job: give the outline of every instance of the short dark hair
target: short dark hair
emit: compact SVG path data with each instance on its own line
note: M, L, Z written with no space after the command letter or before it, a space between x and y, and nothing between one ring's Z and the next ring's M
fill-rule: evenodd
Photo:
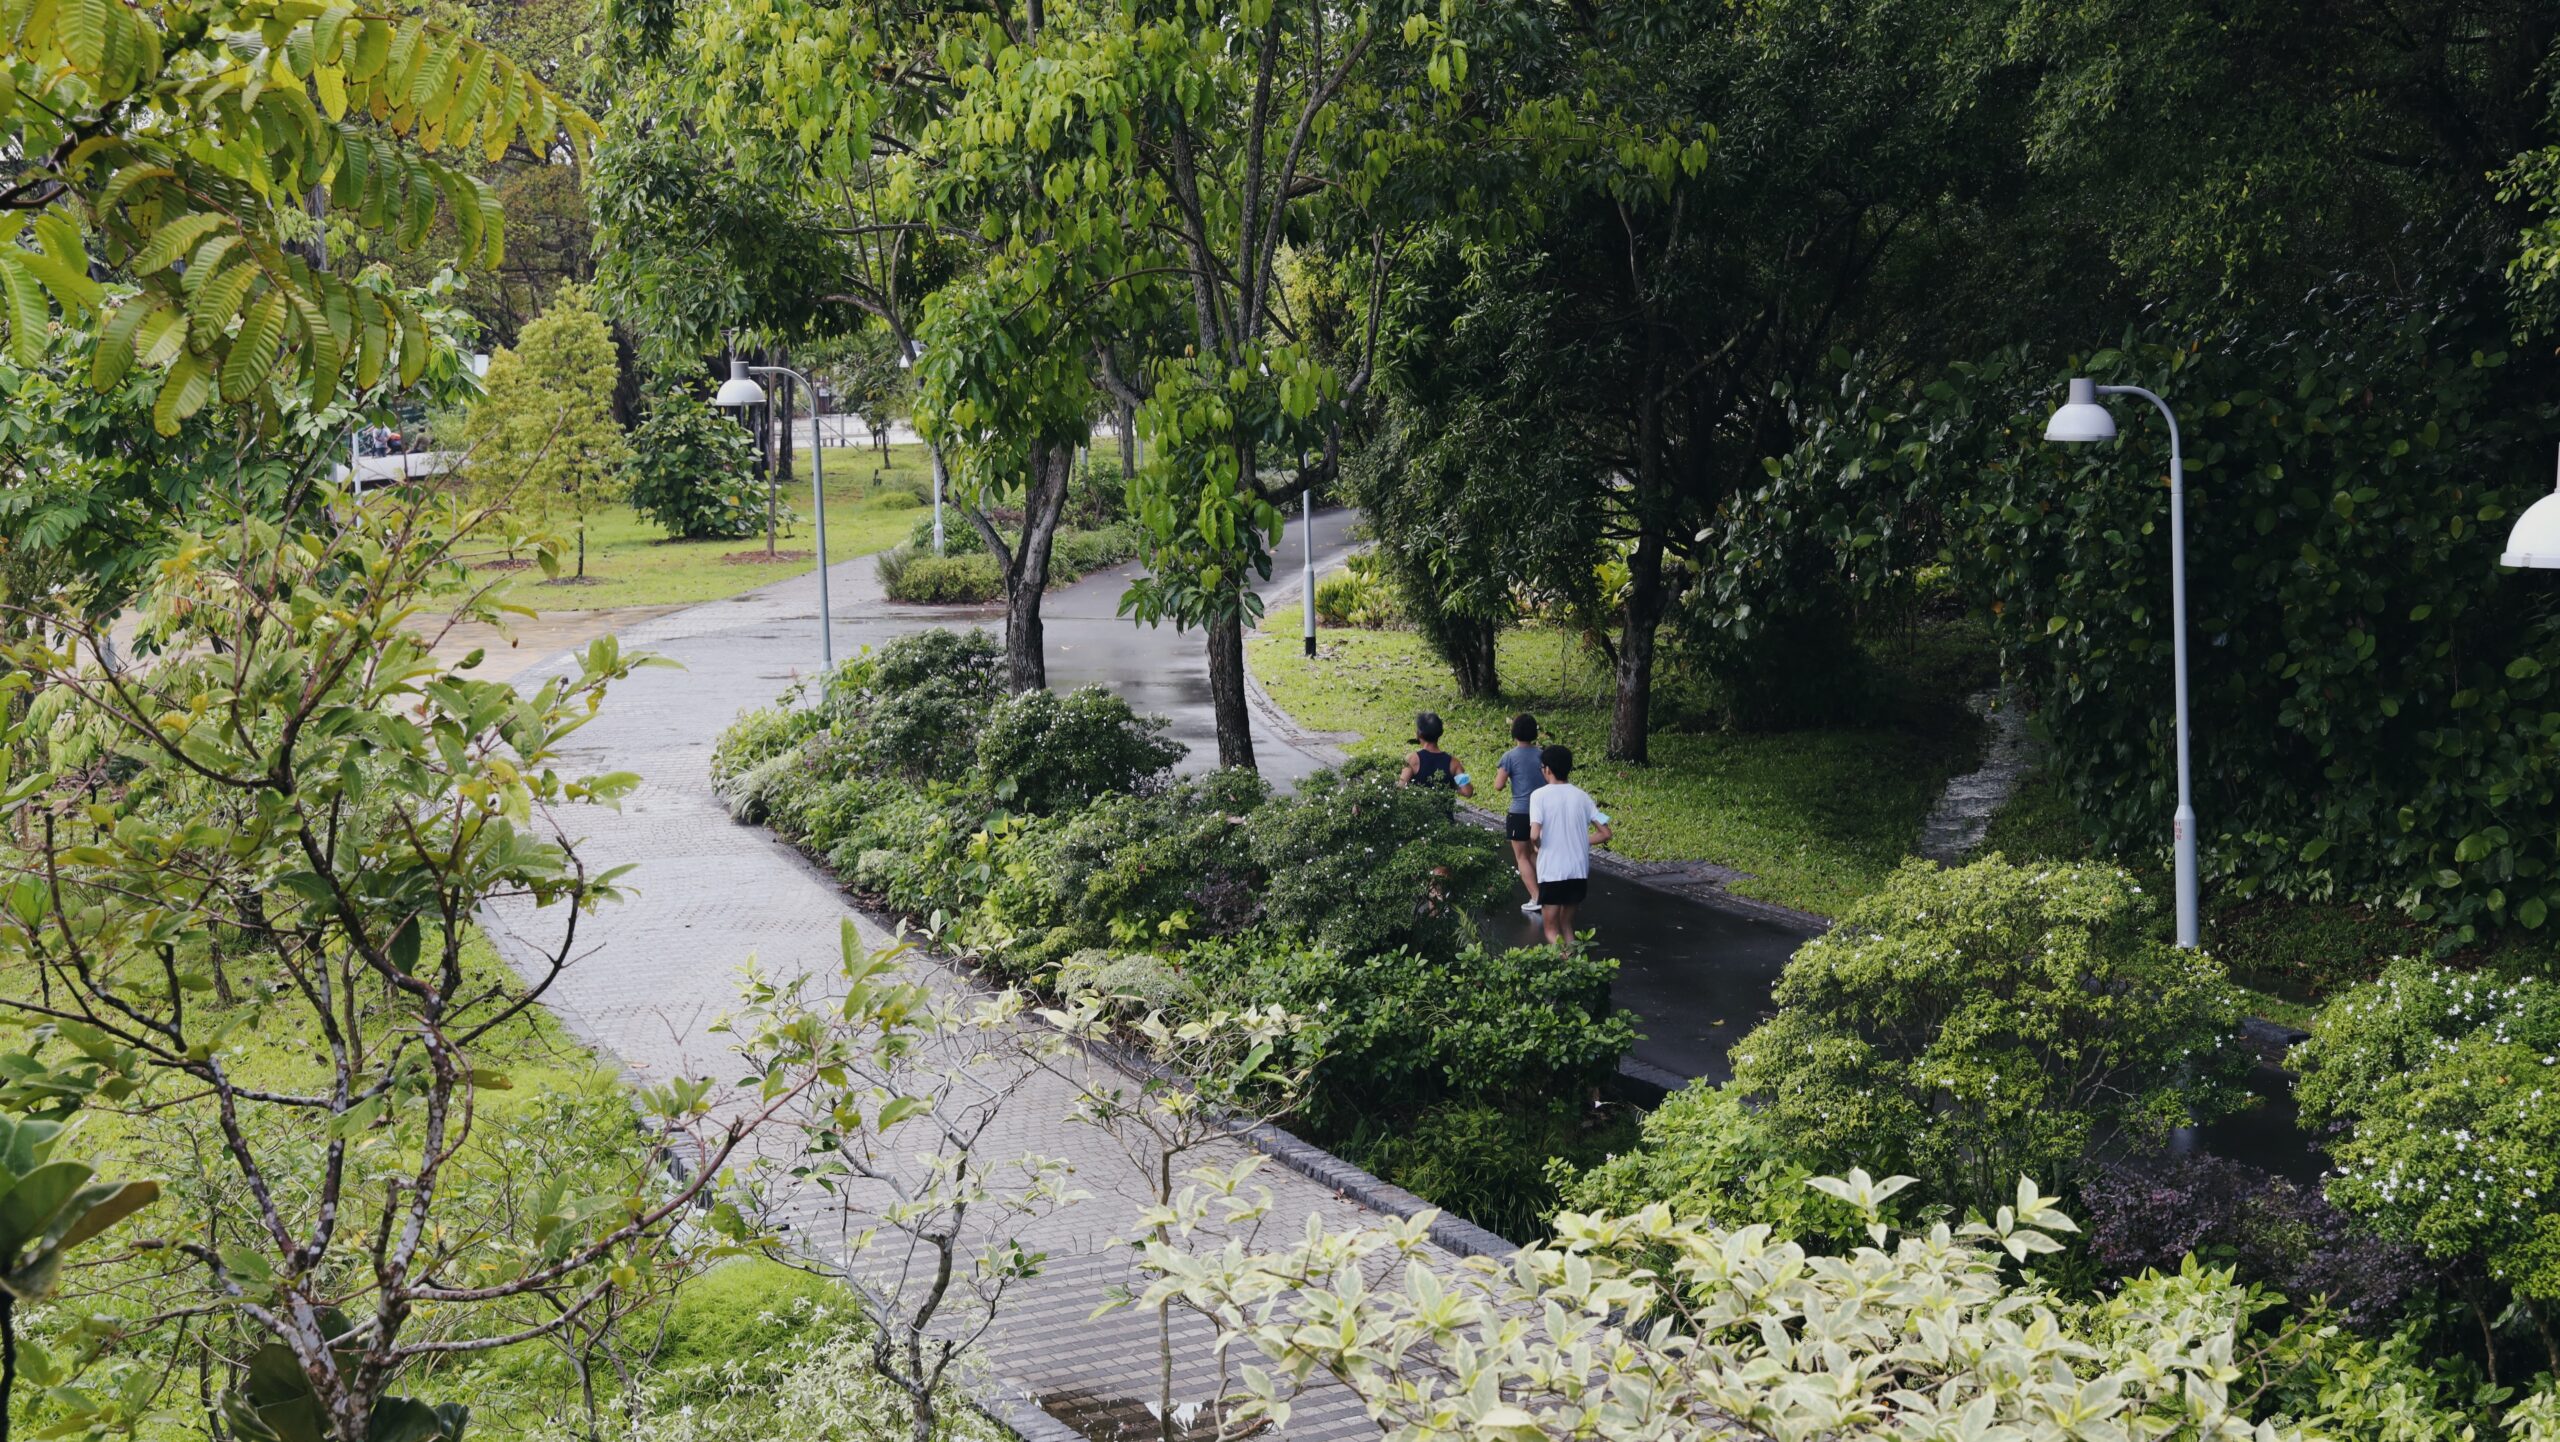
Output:
M1535 718L1527 713L1519 713L1513 718L1511 724L1511 735L1514 740L1523 744L1535 741L1540 731Z
M1558 781L1568 780L1574 766L1574 758L1570 746L1553 745L1542 748L1541 761L1544 768L1553 773Z
M1425 710L1417 714L1415 721L1415 732L1417 740L1436 742L1443 733L1444 727L1442 719L1437 713Z

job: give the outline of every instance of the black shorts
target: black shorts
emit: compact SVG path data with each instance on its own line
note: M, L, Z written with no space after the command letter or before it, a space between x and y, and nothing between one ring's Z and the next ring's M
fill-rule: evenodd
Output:
M1531 825L1529 816L1524 812L1506 812L1506 835L1513 841L1531 841Z
M1572 906L1581 904L1586 898L1588 887L1588 877L1539 881L1538 899L1543 906Z

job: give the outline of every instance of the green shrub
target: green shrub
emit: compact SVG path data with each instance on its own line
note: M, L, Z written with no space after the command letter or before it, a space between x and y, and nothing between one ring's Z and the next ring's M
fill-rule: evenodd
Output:
M946 512L943 557L987 554L984 541L974 525L956 512ZM919 556L933 555L932 516L926 515L918 518L911 529L905 545L912 554Z
M1333 1124L1352 1114L1405 1111L1443 1099L1513 1106L1529 1099L1580 1098L1610 1074L1634 1035L1633 1021L1611 1005L1610 985L1618 964L1585 948L1567 954L1545 946L1503 951L1472 943L1440 958L1402 949L1356 956L1265 929L1195 945L1184 954L1185 969L1214 997L1228 1004L1277 1004L1314 1022L1309 1042L1322 1050L1315 1110L1319 1124Z
M1373 555L1365 553L1352 557L1347 569L1319 581L1314 597L1319 620L1327 626L1375 629L1401 624L1404 611L1396 589Z
M1044 689L1009 696L995 705L976 737L978 779L994 796L1030 812L1044 815L1085 805L1107 794L1137 794L1159 789L1184 748L1164 738L1166 723L1161 717L1139 718L1122 698L1098 686L1085 686L1063 697Z
M1007 966L1018 974L1031 974L1079 949L1116 944L1177 948L1190 938L1230 934L1260 918L1259 881L1244 834L1243 821L1270 800L1269 786L1255 773L1230 768L1181 782L1156 795L1103 796L1085 809L1024 837L988 898L987 915L1006 940Z
M1642 1120L1641 1145L1565 1180L1563 1202L1576 1211L1627 1215L1655 1202L1669 1205L1675 1214L1730 1228L1756 1223L1768 1224L1779 1237L1827 1250L1862 1240L1855 1211L1807 1185L1817 1171L1807 1163L1807 1153L1746 1104L1739 1089L1700 1082L1675 1093ZM1909 1210L1897 1201L1886 1206L1890 1216Z
M1092 994L1110 999L1118 1015L1135 1018L1157 1013L1176 1021L1196 1015L1206 1004L1201 988L1175 963L1157 955L1089 949L1070 956L1059 968L1056 990L1065 995Z
M2508 980L2400 959L2376 981L2335 998L2320 1012L2311 1040L2295 1048L2288 1061L2302 1072L2296 1090L2305 1126L2329 1132L2328 1149L2337 1169L2326 1185L2330 1200L2370 1221L2387 1236L2416 1243L2435 1259L2475 1259L2491 1278L2521 1296L2546 1329L2560 1330L2560 1122L2560 986L2535 975ZM2550 1365L2560 1372L2560 1344L2553 1344Z
M1450 1212L1515 1241L1542 1236L1561 1199L1549 1168L1554 1158L1588 1151L1597 1140L1589 1129L1590 1110L1571 1098L1526 1096L1499 1106L1482 1102L1439 1105L1348 1145L1345 1151L1364 1168ZM1613 1136L1626 1130L1623 1121L1608 1129Z
M685 392L671 390L651 399L646 420L633 435L633 451L624 468L632 506L679 539L741 539L763 532L773 505L770 491L752 476L754 446L745 429ZM789 521L787 510L771 517L778 523Z
M913 604L950 605L976 605L1003 598L1003 577L993 557L982 552L937 557L894 547L876 563L886 593L891 600Z
M912 779L960 780L974 756L972 739L1004 693L1001 654L992 636L980 628L964 632L935 628L896 638L876 653L830 673L821 704L831 725L852 750L846 764L878 766Z
M1101 569L1128 561L1139 553L1139 535L1134 527L1122 524L1099 529L1066 531L1057 536L1052 553L1052 578L1054 584L1065 584Z
M2159 934L2156 903L2124 872L2093 866L2015 867L1996 856L1953 871L1910 862L1793 957L1776 988L1777 1015L1734 1047L1735 1083L1813 1170L1829 1170L1846 1160L1923 1179L1926 1200L1960 1208L1997 1206L2023 1176L2066 1182L2083 1156L2240 1105L2239 1001L2221 966L2205 954L2172 948Z
M900 487L888 487L873 491L870 500L875 509L889 511L918 508L926 503L924 498L911 489Z
M1397 786L1395 764L1379 758L1363 758L1307 778L1288 802L1256 811L1247 827L1252 858L1266 880L1262 901L1269 917L1351 957L1409 947L1431 955L1451 955L1473 935L1473 917L1512 873L1511 862L1475 828L1453 822L1447 792Z
M745 713L717 738L710 767L710 777L716 784L746 772L785 752L796 750L823 722L819 713L796 704L796 693L776 704Z
M1062 514L1063 523L1069 528L1079 530L1097 530L1113 526L1126 518L1126 483L1120 472L1116 455L1107 461L1089 449L1071 476L1069 492Z

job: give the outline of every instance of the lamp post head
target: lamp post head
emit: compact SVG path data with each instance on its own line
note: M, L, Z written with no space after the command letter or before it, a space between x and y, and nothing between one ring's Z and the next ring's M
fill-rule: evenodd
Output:
M2501 563L2510 567L2544 569L2560 568L2560 488L2554 494L2544 496L2527 509L2512 529Z
M2045 433L2045 439L2056 442L2077 443L2112 440L2117 437L2117 429L2110 412L2098 402L2093 380L2085 378L2074 378L2069 381L2066 402L2053 413Z
M749 375L747 362L733 357L730 362L730 376L719 388L713 400L715 407L734 409L766 403L767 398L764 388Z

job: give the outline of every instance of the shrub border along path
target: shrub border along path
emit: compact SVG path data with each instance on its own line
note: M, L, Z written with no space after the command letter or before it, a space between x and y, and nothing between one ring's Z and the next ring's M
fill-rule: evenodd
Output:
M886 945L890 933L769 832L733 823L706 781L713 739L740 709L767 703L814 666L815 582L805 575L737 598L679 610L632 628L623 643L682 663L636 672L576 738L565 763L597 771L632 770L644 779L618 812L584 807L556 818L591 869L629 863L632 898L581 922L581 957L545 998L566 1023L643 1085L691 1075L731 1081L738 1067L711 1025L735 1006L740 969L751 957L770 975L834 973L841 922L851 918L867 945ZM1132 1399L1153 1394L1153 1318L1127 1311L1091 1318L1105 1287L1134 1280L1133 1255L1114 1240L1130 1230L1142 1204L1110 1142L1064 1121L1069 1089L1051 1080L1024 1094L990 1155L1038 1150L1079 1159L1076 1181L1093 1199L1055 1214L1023 1239L1050 1257L1043 1276L1013 1296L989 1343L990 1360L1012 1402L1065 1393ZM1341 1229L1406 1215L1416 1199L1289 1137L1258 1139L1283 1164L1260 1175L1275 1197L1270 1236L1295 1235L1312 1214ZM884 602L864 560L833 568L839 653L933 621ZM1287 1432L1294 1439L1370 1438L1378 1430L1347 1391L1305 1397ZM1177 1335L1183 1396L1201 1398L1214 1371L1211 1329L1195 1319ZM496 908L483 921L502 955L522 966L534 950L515 930L544 934L522 903ZM1434 1237L1468 1250L1504 1248L1499 1239L1445 1219ZM1241 1140L1201 1161L1229 1165L1246 1154ZM535 683L560 668L557 660L528 668L520 679ZM819 1245L820 1259L840 1266L848 1260Z

